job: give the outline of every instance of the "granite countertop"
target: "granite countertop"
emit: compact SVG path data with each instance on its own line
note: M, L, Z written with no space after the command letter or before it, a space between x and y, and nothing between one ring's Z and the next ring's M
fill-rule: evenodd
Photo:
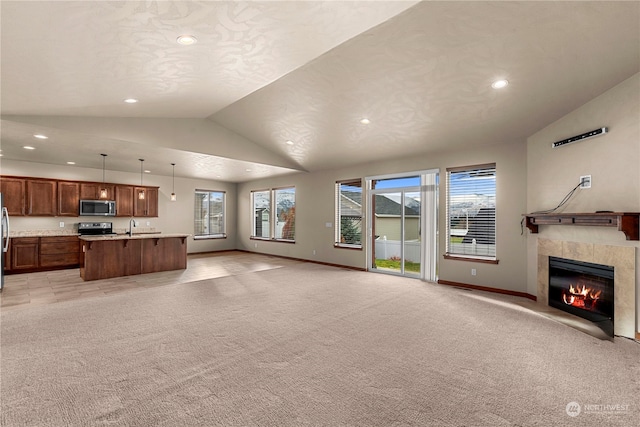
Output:
M11 231L9 235L10 238L15 237L15 238L22 237L48 237L71 236L79 236L77 230L66 230L62 229L60 230L29 230Z
M190 234L178 233L168 233L164 234L158 233L146 233L136 234L134 233L131 237L127 234L103 235L94 235L80 236L80 239L86 241L99 241L118 240L137 239L170 238L185 238L191 236Z

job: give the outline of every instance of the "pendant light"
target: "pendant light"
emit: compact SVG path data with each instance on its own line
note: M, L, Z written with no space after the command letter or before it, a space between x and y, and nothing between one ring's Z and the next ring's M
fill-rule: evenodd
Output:
M171 163L173 169L172 170L172 192L170 198L171 201L176 201L177 199L177 197L175 193L175 163Z
M102 186L99 192L99 199L107 199L108 197L108 192L105 183L105 159L107 156L107 154L100 154L102 157L102 169L103 173L102 182Z
M145 198L145 191L144 189L140 189L138 193L138 199L140 200L144 200ZM141 187L143 184L143 165L144 159L139 159L141 167Z

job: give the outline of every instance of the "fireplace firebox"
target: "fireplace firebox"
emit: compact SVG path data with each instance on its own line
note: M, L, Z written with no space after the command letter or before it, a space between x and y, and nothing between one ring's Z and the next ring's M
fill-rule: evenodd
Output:
M592 322L602 329L609 337L613 338L614 332L613 324L614 314L614 267L554 257L549 257L549 305L569 313L579 316Z

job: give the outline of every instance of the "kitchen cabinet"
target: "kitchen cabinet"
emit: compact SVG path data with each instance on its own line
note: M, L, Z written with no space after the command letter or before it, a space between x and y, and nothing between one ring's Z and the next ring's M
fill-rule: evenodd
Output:
M115 184L99 183L84 183L80 183L80 199L85 200L97 200L101 199L100 194L100 190L104 188L107 192L107 196L105 200L115 200Z
M56 216L57 212L57 181L55 180L26 179L26 185L27 205L26 214L30 216Z
M38 268L39 264L39 237L29 237L27 238L11 238L10 243L10 271L29 270L33 270Z
M79 216L80 183L74 182L58 181L57 186L58 201L57 208L57 215L62 216L68 216L75 217Z
M99 236L80 236L83 247L83 255L81 259L80 272L82 279L86 281L133 275L164 271L183 269L187 267L187 235L183 234L159 235L142 235L109 237Z
M158 217L158 187L135 187L134 196L134 217ZM144 191L145 199L140 199L139 194Z
M116 216L132 217L134 214L134 187L126 185L115 185Z
M0 191L3 195L3 199L4 207L6 207L10 216L25 216L26 196L26 181L24 178L4 177L0 177Z
M9 250L5 259L5 271L10 274L13 273L23 273L37 271L44 271L65 268L75 268L79 266L81 248L79 236L74 235L69 236L18 237L10 238Z
M80 260L80 252L81 248L78 236L53 236L49 237L40 237L39 262L39 268L60 267L78 267Z

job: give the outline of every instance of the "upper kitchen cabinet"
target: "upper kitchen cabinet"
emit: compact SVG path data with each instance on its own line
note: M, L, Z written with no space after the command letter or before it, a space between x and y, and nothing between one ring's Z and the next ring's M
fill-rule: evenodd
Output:
M135 187L134 196L134 217L158 217L158 187ZM144 198L141 198L141 193L144 194Z
M111 184L89 183L82 182L84 183L80 183L80 199L85 200L97 200L101 199L108 200L115 200L115 185ZM106 189L106 197L99 197L101 196L100 192L102 189Z
M26 181L24 178L2 177L0 179L0 191L3 195L3 201L4 207L6 207L10 216L25 216L26 196Z
M56 216L57 212L57 180L33 179L27 179L26 182L27 205L26 214L32 216Z
M134 187L129 185L115 185L116 216L132 217L134 214Z
M74 182L57 181L58 206L57 213L60 216L79 216L79 211L80 189L81 184Z

